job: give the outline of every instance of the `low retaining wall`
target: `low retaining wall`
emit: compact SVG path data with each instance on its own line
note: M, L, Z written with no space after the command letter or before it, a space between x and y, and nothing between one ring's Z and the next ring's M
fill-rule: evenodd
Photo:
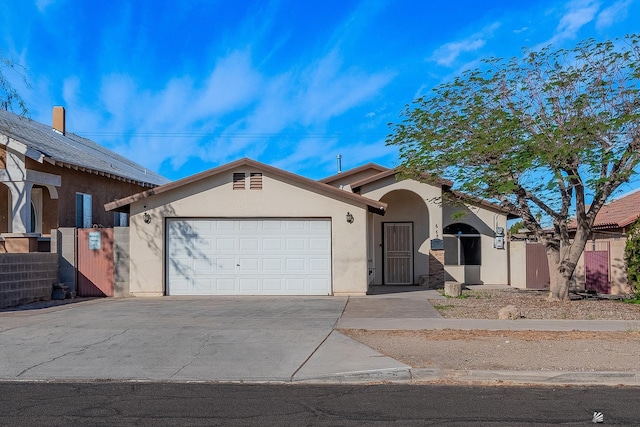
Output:
M10 307L31 302L51 299L53 284L57 283L58 253L12 253L10 254L0 254L0 308Z

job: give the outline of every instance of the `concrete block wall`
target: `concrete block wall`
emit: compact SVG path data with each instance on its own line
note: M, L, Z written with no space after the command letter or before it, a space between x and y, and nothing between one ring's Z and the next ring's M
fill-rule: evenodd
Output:
M51 299L53 284L57 283L58 257L55 253L14 253L10 254L0 254L0 308L10 307L31 302Z

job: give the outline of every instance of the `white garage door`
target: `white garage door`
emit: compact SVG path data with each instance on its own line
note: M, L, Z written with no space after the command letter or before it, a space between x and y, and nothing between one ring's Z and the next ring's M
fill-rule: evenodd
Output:
M173 219L168 221L167 295L331 295L331 221L326 219L197 219L191 220Z

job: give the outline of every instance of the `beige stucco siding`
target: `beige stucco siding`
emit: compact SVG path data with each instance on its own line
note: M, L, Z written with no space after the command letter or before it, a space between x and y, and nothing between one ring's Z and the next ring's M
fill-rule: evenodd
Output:
M526 289L526 245L529 244L525 241L510 241L508 243L510 284L513 287L521 289Z
M503 227L506 233L507 228L506 223L507 219L505 214L474 206L443 206L443 227L455 223L463 223L473 226L481 235L481 265L479 269L480 282L484 284L509 284L508 253L506 243L504 249L498 249L494 248L496 226ZM476 275L477 266L445 266L445 270L453 279L463 283L470 283L469 277Z
M330 197L310 190L295 182L288 182L263 174L261 190L254 190L247 189L233 191L232 178L233 172L245 172L248 177L251 172L262 172L245 167L241 167L235 170L230 170L136 202L131 205L131 293L135 295L163 295L165 291L165 270L163 261L166 254L165 218L325 218L331 220L332 256L332 287L334 295L364 295L367 290L367 262L366 231L367 206ZM142 217L145 212L151 216L151 223L145 224ZM346 220L347 211L355 217L350 225Z

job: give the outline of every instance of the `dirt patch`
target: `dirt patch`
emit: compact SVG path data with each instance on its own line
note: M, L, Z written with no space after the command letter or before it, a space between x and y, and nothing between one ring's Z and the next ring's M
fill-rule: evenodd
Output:
M638 371L640 349L640 331L615 332L499 331L432 330L402 331L340 330L340 332L380 352L415 368L430 367L459 370L594 371Z
M532 319L560 319L583 320L640 320L640 305L627 303L617 300L574 300L566 302L546 302L547 291L526 291L515 289L507 289L505 290L464 290L461 298L434 299L429 301L444 318L479 319L497 319L499 310L508 305L514 305L519 309L523 318Z

